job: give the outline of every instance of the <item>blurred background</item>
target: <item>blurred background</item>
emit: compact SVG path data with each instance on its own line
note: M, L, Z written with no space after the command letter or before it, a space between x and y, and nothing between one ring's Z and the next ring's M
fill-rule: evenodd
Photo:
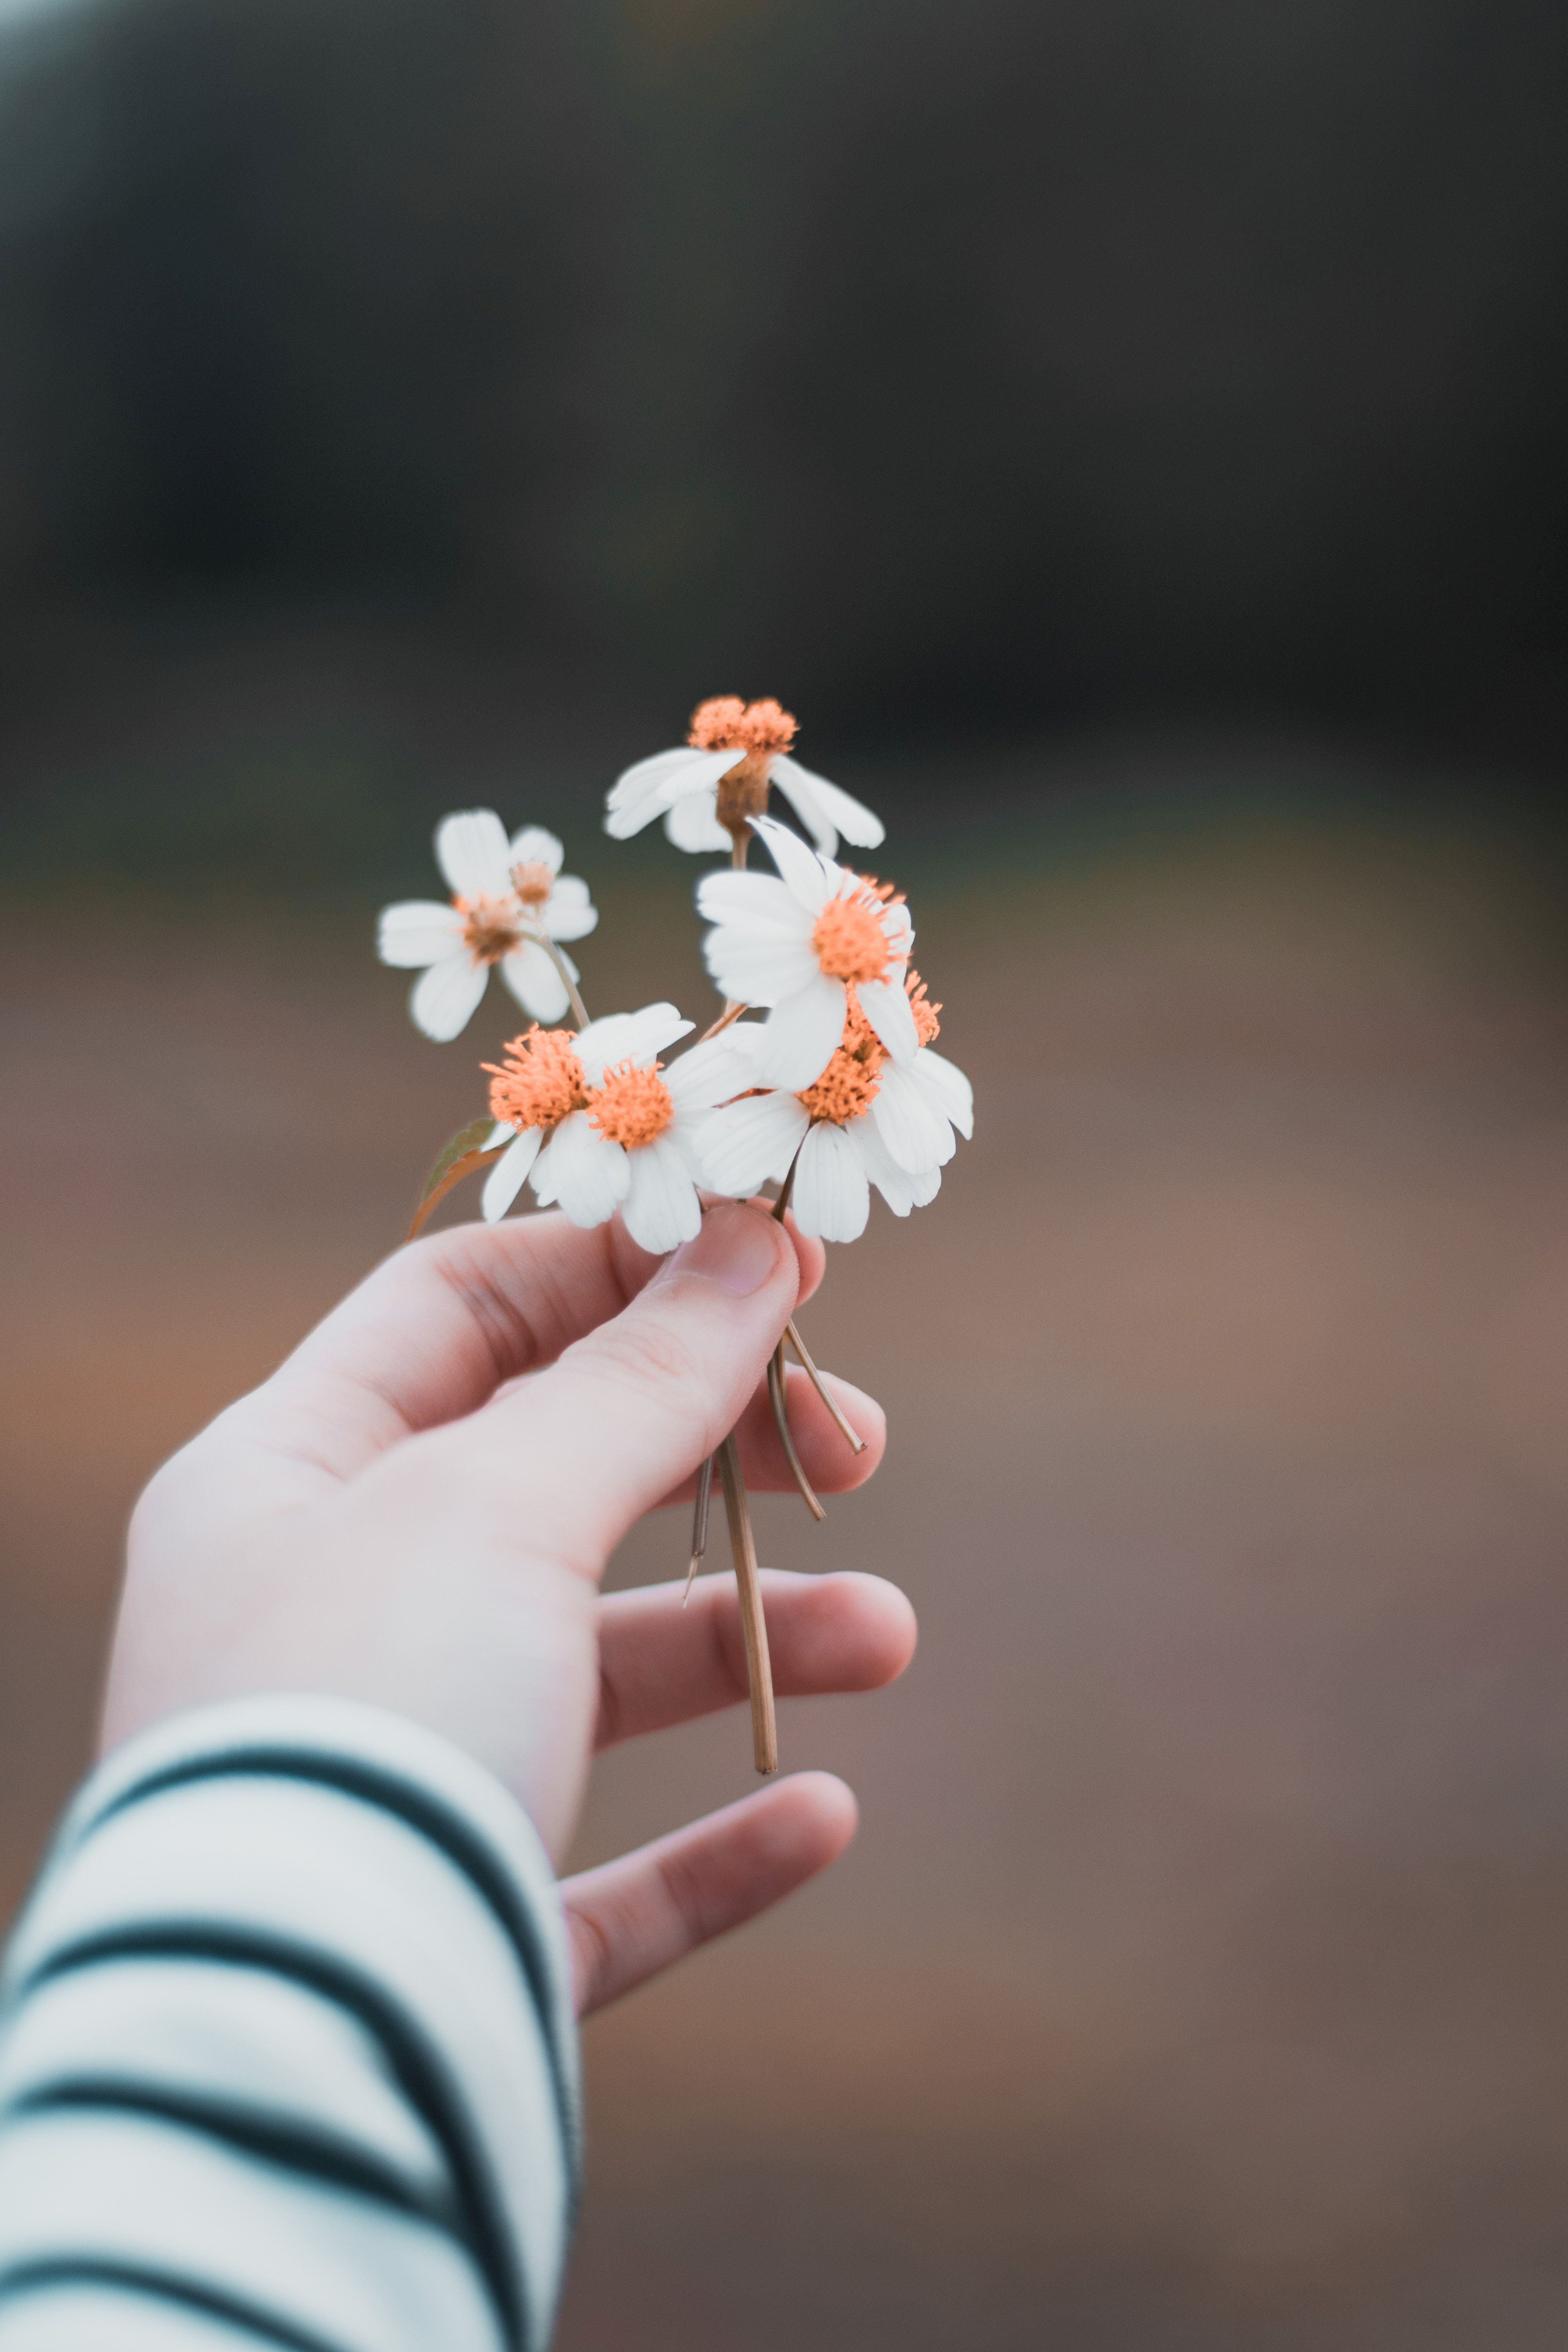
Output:
M684 860L656 834L617 849L598 832L599 795L709 693L777 694L802 717L801 755L882 813L952 1055L975 1076L981 1124L930 1209L835 1254L807 1337L892 1412L886 1475L816 1530L783 1500L760 1507L765 1558L896 1575L921 1610L921 1654L890 1693L784 1708L785 1764L842 1769L863 1799L862 1838L826 1882L589 2028L590 2179L562 2347L985 2352L1556 2352L1568 2332L1568 1020L1561 782L1568 738L1568 16L1534 0L0 0L0 1902L12 1907L87 1750L125 1511L146 1473L395 1244L434 1147L479 1106L476 1064L513 1027L494 992L459 1047L426 1045L370 948L378 901L430 890L429 827L454 804L555 824L605 913L582 959L591 1004L706 999ZM745 1726L725 1717L606 1760L581 1840L594 1859L751 1785ZM649 1525L615 1565L623 1582L679 1572L683 1530Z

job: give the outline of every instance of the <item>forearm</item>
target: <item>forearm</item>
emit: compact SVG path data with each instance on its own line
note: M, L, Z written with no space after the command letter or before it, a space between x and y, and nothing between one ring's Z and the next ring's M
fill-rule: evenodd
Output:
M325 2352L465 2352L544 2344L557 2293L575 2173L575 2053L558 1906L546 1859L525 1818L494 1780L452 1748L394 1717L324 1699L239 1702L169 1722L110 1758L74 1806L9 1955L0 2057L0 2346L188 2349L269 2341Z

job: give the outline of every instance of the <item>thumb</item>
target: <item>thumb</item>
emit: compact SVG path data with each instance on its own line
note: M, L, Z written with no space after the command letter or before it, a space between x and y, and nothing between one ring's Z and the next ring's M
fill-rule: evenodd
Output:
M679 1250L623 1312L571 1346L553 1366L429 1442L461 1457L445 1466L463 1478L473 1502L499 1506L514 1533L524 1525L531 1546L596 1578L627 1528L715 1450L741 1416L794 1309L800 1279L795 1247L783 1226L757 1207L725 1202L707 1211L700 1235Z

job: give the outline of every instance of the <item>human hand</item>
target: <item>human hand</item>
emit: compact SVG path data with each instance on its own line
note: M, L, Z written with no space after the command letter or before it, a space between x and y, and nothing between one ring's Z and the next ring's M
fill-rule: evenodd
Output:
M601 1599L596 1588L611 1551L644 1510L692 1496L695 1469L734 1424L752 1487L792 1487L761 1380L787 1318L820 1278L823 1251L751 1206L712 1207L699 1237L661 1265L613 1224L582 1233L558 1214L456 1228L402 1250L368 1278L261 1388L231 1407L156 1475L135 1511L104 1706L105 1746L172 1712L249 1692L309 1691L360 1698L419 1720L473 1754L512 1790L557 1859L572 1836L592 1750L739 1702L747 1689L738 1602L731 1579L703 1579L683 1610L679 1582ZM580 2011L592 2010L774 1901L835 1857L854 1832L855 1800L831 1775L805 1772L563 1885ZM912 1611L893 1587L869 1576L763 1576L775 1684L781 1696L874 1688L901 1673L915 1644ZM833 1386L868 1450L852 1456L804 1375L789 1382L790 1422L805 1471L819 1491L845 1490L869 1476L883 1451L883 1419L874 1402L841 1381Z

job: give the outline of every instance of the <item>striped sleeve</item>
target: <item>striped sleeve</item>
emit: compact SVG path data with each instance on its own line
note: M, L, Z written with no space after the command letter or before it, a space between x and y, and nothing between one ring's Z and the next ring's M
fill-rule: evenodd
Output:
M0 2352L542 2352L552 2325L578 2171L576 2055L561 1909L549 1863L527 1819L488 1773L442 1740L387 1714L335 1700L283 1697L236 1702L166 1723L110 1757L73 1805L12 1942L0 1996Z

